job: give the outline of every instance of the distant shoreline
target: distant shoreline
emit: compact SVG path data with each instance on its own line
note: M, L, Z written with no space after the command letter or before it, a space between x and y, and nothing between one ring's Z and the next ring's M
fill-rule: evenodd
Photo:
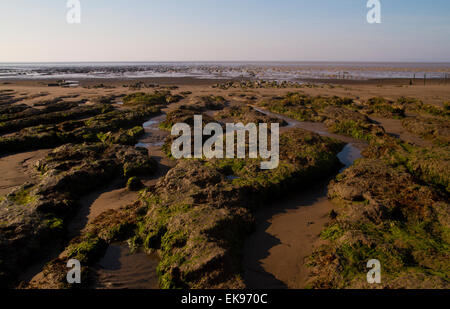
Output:
M211 85L228 82L248 81L250 78L244 78L202 79L191 77L163 77L109 78L77 78L76 80L80 82L80 86L90 86L102 84L116 86L120 86L129 82L138 82L168 85ZM292 82L318 84L351 85L409 85L411 80L415 86L424 86L424 78L417 78L414 80L407 78L378 78L362 80L346 79L308 79L296 79ZM5 78L0 80L0 85L11 85L42 86L53 83L61 79L57 78L9 79ZM436 78L426 80L425 85L446 85L450 86L450 79Z
M420 63L344 62L147 62L117 62L113 63L105 62L88 62L84 63L16 63L0 64L0 80L31 80L50 79L69 80L94 79L102 80L113 79L169 78L187 78L224 80L233 79L252 79L282 81L315 80L342 80L399 79L422 78L426 77L429 79L450 78L450 63Z

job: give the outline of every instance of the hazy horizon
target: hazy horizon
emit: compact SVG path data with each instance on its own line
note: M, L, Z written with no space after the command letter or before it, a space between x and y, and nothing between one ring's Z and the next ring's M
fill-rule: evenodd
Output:
M0 2L0 33L3 43L0 52L0 63L40 63L133 62L307 62L450 63L450 2L443 0L430 2L415 0L381 1L382 24L367 24L367 0L319 0L315 1L299 0L240 0L219 1L215 0L178 0L170 1L156 0L143 2L138 0L101 0L93 1L81 0L81 24L68 24L66 20L67 11L66 0L17 0Z
M212 61L204 60L183 60L177 61L163 60L157 61L147 60L125 61L127 60L110 61L106 60L104 61L12 61L0 62L0 64L122 64L141 64L162 63L160 64L169 63L202 63L225 64L229 63L231 64L235 63L250 64L254 63L257 64L275 64L279 63L283 64L450 64L450 61L326 61L328 60L321 61L311 60L307 61L297 60L239 60L232 61L220 60L210 60Z

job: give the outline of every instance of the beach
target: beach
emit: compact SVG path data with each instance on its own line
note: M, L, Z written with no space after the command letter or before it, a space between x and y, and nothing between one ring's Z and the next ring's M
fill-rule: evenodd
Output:
M90 78L86 76L62 80L58 78L0 78L0 105L2 109L0 173L0 209L8 255L1 282L5 286L25 288L66 288L64 269L66 258L76 257L84 263L83 273L89 278L86 288L249 288L368 287L357 275L341 278L334 267L341 261L342 243L380 245L392 232L379 222L401 226L402 234L416 219L393 214L404 209L435 226L447 218L440 205L448 205L448 169L448 111L445 102L450 102L450 82L445 78L325 78L321 77L263 81L252 76L227 78L183 77ZM210 121L279 122L282 129L281 162L290 169L264 173L254 169L253 162L245 160L237 165L219 160L176 160L167 152L170 135L168 128L176 122L190 121L195 113ZM385 287L444 287L449 285L438 276L421 271L421 266L441 271L448 261L436 266L427 260L433 257L444 262L445 254L438 250L426 259L421 259L421 244L408 243L409 253L416 256L417 273L408 274L407 265L398 262L400 276L391 271ZM364 222L368 226L377 225L386 234L357 236L365 231L354 222ZM442 169L422 165L421 156L432 156L435 163ZM370 67L357 71L392 72L392 67ZM35 247L44 244L54 248L51 253L41 252L35 256ZM392 255L406 245L392 242L389 249ZM419 204L438 215L425 214L413 208ZM432 67L432 71L445 74L449 68ZM434 241L444 244L448 241L433 233ZM368 207L363 214L352 208L357 205ZM20 256L21 268L11 260L11 256ZM414 199L418 202L409 210L405 203ZM392 184L393 179L404 181L405 187ZM384 195L373 188L390 187ZM339 71L347 67L330 66L329 71ZM423 121L430 127L426 133L420 129ZM138 183L138 189L132 188L131 177ZM367 191L359 193L358 182ZM410 278L403 286L399 278ZM417 195L407 190L415 186ZM401 156L409 159L394 163ZM423 69L411 68L407 74ZM372 176L367 166L374 166ZM354 217L361 221L345 221Z

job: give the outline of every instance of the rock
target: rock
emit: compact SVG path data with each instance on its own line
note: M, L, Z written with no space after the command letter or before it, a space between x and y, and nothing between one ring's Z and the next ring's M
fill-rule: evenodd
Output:
M127 188L131 191L136 191L140 190L143 186L142 182L141 181L138 177L132 177L128 179L127 184Z

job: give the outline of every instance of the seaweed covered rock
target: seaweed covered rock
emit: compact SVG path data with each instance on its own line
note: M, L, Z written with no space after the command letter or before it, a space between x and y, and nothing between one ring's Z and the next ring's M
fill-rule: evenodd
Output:
M121 110L103 111L104 112L88 119L67 121L57 124L43 124L32 127L28 127L5 137L0 137L0 152L15 152L28 150L49 148L68 143L73 143L94 142L101 141L108 132L114 133L123 130L127 130L141 124L147 119L160 113L160 108L156 106L138 106L134 108ZM126 138L125 143L128 144L133 141L139 132L128 131L132 135L131 139ZM114 141L120 143L120 137Z
M10 193L5 199L0 202L0 258L1 262L0 267L0 284L5 285L12 282L20 269L18 265L27 265L34 259L39 257L39 247L45 244L52 246L58 245L64 228L64 221L77 206L76 202L82 195L90 192L96 188L107 183L114 177L128 177L145 174L150 174L156 169L156 163L149 157L146 149L119 145L111 145L99 144L65 145L57 148L44 159L39 161L36 166L42 175L40 182L33 184L29 184Z
M257 124L261 123L265 123L269 124L274 123L278 123L282 126L286 126L287 122L279 118L275 117L271 117L264 114L248 106L231 106L227 107L218 113L218 117L224 119L230 119L236 123L241 122L244 124L253 123Z
M363 112L369 115L373 114L379 116L390 118L404 118L405 116L406 107L403 101L398 100L397 102L390 101L382 97L374 97L367 100L363 106Z
M261 106L268 109L273 112L285 115L300 121L322 121L325 119L319 115L319 111L324 107L329 105L328 100L332 103L341 104L348 104L345 101L337 98L329 99L318 97L314 97L298 93L290 93L282 97L275 97L269 100L260 103Z
M300 121L305 121L324 122L332 132L351 136L355 138L368 140L379 137L384 135L384 129L374 123L365 115L359 112L360 107L356 106L352 99L336 97L336 96L331 97L311 96L299 93L290 93L285 96L279 97L275 97L267 101L260 103L261 106L268 109L273 112L282 114Z
M381 126L376 125L366 116L358 112L343 107L329 106L323 109L322 113L326 118L325 123L332 132L351 136L355 138L369 140L376 136L381 136L384 134L384 130Z
M419 116L417 117L411 117L403 120L402 124L404 128L411 132L419 135L424 138L433 140L435 143L443 145L450 145L450 124L449 120L444 118L428 117L423 117Z
M112 242L124 241L133 236L134 230L138 227L137 224L141 220L146 208L142 202L136 202L122 207L116 210L109 210L101 214L82 231L81 235L71 240L66 248L60 256L45 265L41 274L30 282L21 284L20 288L37 289L68 289L73 288L73 285L68 284L66 278L68 268L66 264L68 260L74 258L80 261L81 265L81 274L82 278L80 286L84 288L89 288L96 282L94 265L104 255L107 248Z
M216 122L213 118L207 114L198 112L181 107L181 108L172 111L167 113L166 120L160 124L160 128L166 130L170 130L174 124L181 123L185 123L193 127L194 125L194 116L198 115L202 115L202 127L211 122Z
M154 105L154 106L167 104L167 97L171 94L168 92L154 92L153 94L141 92L137 92L137 93L130 94L124 97L123 101L125 105Z
M366 263L372 259L377 259L381 262L383 274L382 283L376 287L395 288L449 288L450 270L448 262L450 244L448 225L450 215L448 203L427 187L420 184L402 167L394 168L382 160L372 159L362 159L341 174L329 187L329 196L336 205L337 216L321 234L328 242L315 251L310 262L313 267L311 286L318 288L370 288L366 280Z
M13 120L9 120L4 122L0 122L0 133L9 133L13 132L18 131L25 128L39 125L60 123L66 121L86 117L90 117L111 111L112 107L107 105L99 104L92 106L79 106L76 103L75 106L71 106L71 108L63 111L57 111L49 113L45 113L41 112L37 114L30 116L17 118Z
M412 150L407 158L406 166L409 172L417 178L428 184L435 186L450 195L450 151L449 147L445 147L441 148L437 147L430 147L428 148L417 148Z

